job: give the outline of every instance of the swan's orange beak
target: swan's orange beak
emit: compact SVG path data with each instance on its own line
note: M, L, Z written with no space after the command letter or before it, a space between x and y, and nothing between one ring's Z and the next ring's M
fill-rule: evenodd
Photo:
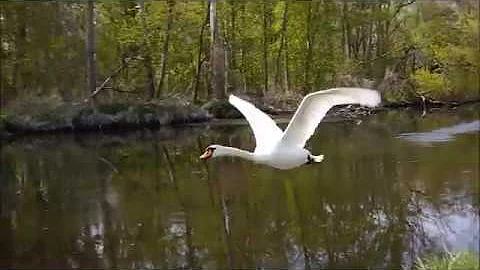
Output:
M213 150L209 149L207 149L200 157L200 159L205 160L206 160L212 157L213 153Z

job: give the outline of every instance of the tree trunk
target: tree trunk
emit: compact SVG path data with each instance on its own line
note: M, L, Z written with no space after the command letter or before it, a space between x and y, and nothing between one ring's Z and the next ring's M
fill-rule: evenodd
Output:
M237 47L236 46L236 19L237 15L236 2L231 0L229 3L230 7L229 14L229 36L228 42L229 46L228 52L228 56L226 59L226 75L227 87L226 85L227 92L237 88L237 78L236 73L237 75L236 51Z
M232 69L236 69L236 60L235 53L236 45L235 41L236 37L236 17L237 13L235 7L235 3L237 2L231 1L230 2L230 9L231 29L231 33L230 42L231 46L230 65Z
M310 2L309 1L307 14L306 33L305 39L306 43L306 52L304 61L304 80L303 93L305 94L309 92L310 92L310 76L309 78L310 72L310 64L312 60L312 52L313 40L311 27L312 23L312 2Z
M217 99L225 99L226 95L225 90L225 67L224 69L225 62L225 56L224 49L220 35L220 31L218 26L216 14L216 0L210 0L210 28L212 44L211 49L211 59L212 87L213 91Z
M198 100L198 94L199 90L200 78L201 70L203 62L202 58L203 46L203 37L206 26L209 20L209 16L210 2L209 2L207 7L206 14L204 21L202 25L199 37L199 49L197 57L197 64L195 80L194 85L194 90L193 101L195 104Z
M229 90L229 75L230 65L229 67L230 52L225 46L223 51L224 53L223 61L224 59L224 64L223 68L224 72L224 87L223 89L227 91Z
M286 38L285 40L285 44L284 63L284 79L285 91L288 92L290 88L290 80L289 61L289 55L288 42L288 38Z
M3 72L4 67L3 60L4 59L3 46L0 46L0 108L4 108L6 104L5 90L6 87L5 76ZM0 44L3 44L3 20L0 20ZM3 10L3 6L0 5L0 18L4 18Z
M348 15L347 17L348 11L348 3L344 1L343 5L342 14L343 12L342 21L342 30L343 28L342 40L344 51L344 57L348 59L350 58L349 41L350 43L349 37L350 29L348 21Z
M379 19L377 20L376 31L377 40L376 45L376 57L377 59L380 58L383 53L383 36L384 38L383 31L383 23L382 19ZM378 11L379 13L382 12L382 4L378 4Z
M269 37L268 32L268 21L267 6L267 2L264 0L263 3L263 64L264 72L263 72L264 86L263 93L258 93L264 95L268 90L268 43Z
M164 87L167 68L168 62L169 49L170 33L172 28L173 22L173 10L175 3L173 0L168 0L167 3L168 14L166 20L165 40L163 46L162 54L161 71L157 92L157 98L161 97L163 90Z
M146 1L142 0L139 2L140 6L140 12L143 31L144 39L144 54L143 52L144 60L144 66L146 70L147 74L147 94L148 100L152 100L155 96L155 72L152 63L150 51L150 46L148 34L148 30L146 20L146 15L145 2Z
M93 0L89 0L87 4L87 77L88 93L93 93L96 89L96 60L95 37L95 8Z
M15 35L15 60L13 68L13 87L15 87L15 95L21 95L24 90L23 66L23 62L25 57L26 29L26 25L25 21L27 17L25 5L21 4L17 6L16 13L17 17L16 18L17 27Z
M71 82L67 79L68 75L65 69L65 65L68 51L66 44L62 42L63 49L60 51L49 48L46 49L46 52L49 56L50 67L52 70L48 72L52 74L53 82L56 87L58 92L61 96L63 101L73 101L73 92L72 94L73 87L69 86ZM52 25L51 29L54 40L58 40L63 38L65 34L64 31L64 25L65 17L68 16L64 10L61 2L57 1L53 3L53 4ZM61 55L57 54L61 53Z
M285 91L288 92L290 88L290 84L291 80L290 81L289 58L289 45L288 34L287 32L285 37L284 44L285 48L284 53L284 79ZM288 17L289 16L285 15L287 20L285 27L285 31L287 31L288 23ZM287 4L287 0L285 3Z
M241 52L241 62L240 67L241 77L243 92L247 92L247 78L246 71L247 73L246 66L246 60L247 56L246 47L246 43L243 41L241 45L240 54ZM240 10L241 12L241 25L243 26L245 25L245 21L246 7L245 8L246 3L242 1ZM240 29L244 30L244 27L240 27ZM243 30L242 33L244 33Z
M284 9L282 19L282 23L280 33L280 45L277 56L276 63L276 69L275 82L277 85L281 85L281 58L283 51L285 47L286 39L286 32L288 20L288 1L284 1ZM283 85L283 89L285 92L286 87L287 86Z
M366 57L365 55L369 75L372 75L372 61L373 41L373 37L374 21L370 21L369 23L367 36L366 49ZM372 4L372 8L370 10L371 13L375 12L375 10Z

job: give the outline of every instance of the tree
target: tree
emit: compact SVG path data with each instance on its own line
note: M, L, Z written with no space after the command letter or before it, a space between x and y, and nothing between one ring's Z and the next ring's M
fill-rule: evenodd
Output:
M263 80L264 87L263 89L264 93L268 92L268 75L269 71L268 66L268 50L269 38L269 33L271 14L267 3L266 0L264 0L263 3L263 57Z
M6 82L3 70L4 68L4 63L3 61L5 57L3 54L4 54L3 46L0 46L0 109L4 108L6 100L5 96L6 90L5 92ZM0 44L3 44L3 20L4 19L0 20ZM1 7L0 5L0 18L4 18L3 9L2 5Z
M95 38L95 6L93 0L89 0L87 3L87 41L86 45L87 49L87 78L88 92L91 93L95 92L96 88L96 61Z
M305 36L305 41L306 47L305 47L304 70L304 77L303 90L303 94L307 94L311 90L310 81L310 66L312 61L313 53L314 40L312 28L312 24L314 23L312 19L313 15L313 4L311 0L306 7L307 9L306 27Z
M212 81L211 79L212 88L214 92L217 99L223 99L226 97L225 88L225 52L220 32L219 26L217 21L217 17L216 0L210 0L210 31L212 43L211 44L211 56L210 54Z
M197 62L195 79L194 80L194 88L193 101L195 104L198 100L200 83L200 77L202 69L202 66L204 62L204 59L202 59L202 55L204 52L204 40L203 36L204 36L205 29L209 21L210 3L209 1L206 9L204 22L202 24L199 36L198 47Z
M34 94L42 96L58 95L65 100L79 99L101 88L109 92L107 101L124 100L128 102L139 98L146 100L180 94L197 102L204 98L226 98L226 92L240 90L261 96L266 92L290 92L305 93L341 84L339 78L346 74L359 79L367 79L377 84L385 80L386 69L391 70L403 80L409 78L419 82L423 79L436 81L459 96L478 96L474 90L477 81L478 44L477 40L478 4L474 1L426 3L410 0L367 2L309 1L181 1L149 2L138 0L94 2L90 0L83 2L6 2L1 4L1 64L2 96L10 100L26 98ZM422 73L418 69L433 65L442 65L441 76ZM97 77L102 78L103 83L96 85ZM210 38L205 37L209 29Z
M147 72L147 87L148 99L152 100L155 96L155 71L152 65L152 61L150 51L150 44L149 33L146 21L147 16L145 6L145 1L141 0L139 4L140 4L140 12L142 24L144 39L144 65Z
M158 87L157 98L160 97L163 90L166 76L168 61L169 50L170 38L173 21L173 13L175 2L172 0L168 0L167 3L167 9L168 11L165 22L165 35L164 33L165 39L163 45L161 63L161 70L159 82Z
M280 34L280 43L276 61L276 68L275 83L278 85L282 85L283 91L288 91L288 80L289 82L288 75L288 41L286 32L288 23L288 10L289 2L285 0L282 18ZM283 53L283 61L284 65L283 72L283 82L282 84L281 63L281 59Z
M28 7L23 5L16 5L16 26L17 24L15 35L15 60L13 70L13 85L15 89L16 94L20 94L24 89L25 84L23 76L24 72L24 66L23 64L25 59L26 47L27 27L26 22L26 18L28 10Z

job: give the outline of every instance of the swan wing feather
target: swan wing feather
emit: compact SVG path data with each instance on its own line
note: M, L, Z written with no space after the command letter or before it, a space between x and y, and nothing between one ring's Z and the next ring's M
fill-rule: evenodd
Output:
M244 116L248 122L254 134L256 141L256 145L255 152L268 152L272 150L275 146L277 142L281 139L283 132L277 125L270 116L260 110L250 103L233 95L229 95L229 102L239 110Z
M365 106L373 107L379 104L381 100L380 94L374 90L362 88L335 88L333 89L325 90L312 93L305 96L284 132L281 141L282 146L287 147L304 147L309 138L313 135L319 123L330 109L334 106L345 104L359 104Z

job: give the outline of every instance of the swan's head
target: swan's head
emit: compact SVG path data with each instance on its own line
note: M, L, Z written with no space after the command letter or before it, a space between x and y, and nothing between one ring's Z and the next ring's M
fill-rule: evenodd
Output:
M219 156L219 154L221 154L223 147L218 145L211 145L207 147L206 147L205 151L200 157L200 159L206 160L211 158Z
M206 148L204 153L200 156L200 159L206 160L212 158L223 156L233 156L240 157L245 159L254 160L255 156L251 153L247 151L232 147L223 146L219 145L211 145Z

